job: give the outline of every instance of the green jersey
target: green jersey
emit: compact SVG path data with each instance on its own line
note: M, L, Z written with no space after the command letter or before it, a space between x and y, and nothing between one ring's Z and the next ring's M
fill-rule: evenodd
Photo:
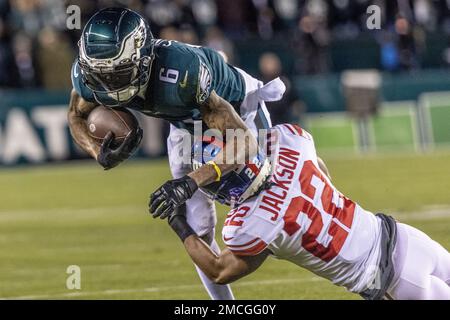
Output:
M150 78L147 87L139 94L122 106L137 110L149 116L161 118L169 121L178 128L185 128L193 132L193 120L201 120L200 107L205 101L213 90L232 105L239 114L239 107L245 96L245 83L243 78L235 68L227 64L219 53L209 48L188 45L180 42L164 40L155 40L155 58L152 64ZM83 82L77 61L75 62L72 71L72 80L75 90L87 101L95 101L93 93Z

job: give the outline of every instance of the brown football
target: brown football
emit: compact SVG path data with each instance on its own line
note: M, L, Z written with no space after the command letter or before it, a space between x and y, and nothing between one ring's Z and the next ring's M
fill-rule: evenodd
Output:
M125 108L110 108L103 106L97 106L89 115L87 121L89 135L100 145L109 131L113 132L115 138L111 145L112 148L119 146L130 132L137 129L139 125L138 121L134 115L130 111Z

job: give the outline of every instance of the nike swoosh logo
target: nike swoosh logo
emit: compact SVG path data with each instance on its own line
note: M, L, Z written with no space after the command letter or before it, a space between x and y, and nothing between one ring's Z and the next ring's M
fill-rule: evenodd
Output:
M232 237L228 238L225 236L224 235L223 239L225 242L230 240L234 238Z
M187 86L188 72L189 71L186 71L183 81L182 81L179 83L180 87L185 88Z

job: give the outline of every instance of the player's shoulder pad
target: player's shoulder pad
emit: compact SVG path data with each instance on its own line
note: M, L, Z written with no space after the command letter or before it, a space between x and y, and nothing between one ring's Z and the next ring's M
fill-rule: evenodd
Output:
M203 56L202 47L190 45L175 41L161 40L156 40L155 44L157 60L157 68L164 69L163 71L168 68L172 69L177 75L178 90L185 103L201 105L208 99L212 89L212 74L211 70Z
M285 134L290 135L302 137L308 140L314 141L313 140L313 138L311 134L297 124L283 123L285 124L280 124L273 127L273 129L275 129Z
M256 255L263 251L277 236L281 229L283 221L279 219L272 220L268 215L258 208L259 201L251 201L240 206L230 211L227 216L222 231L223 241L232 252L238 255Z
M85 100L91 102L95 102L95 99L92 90L89 89L83 82L80 68L77 60L76 59L72 66L71 73L71 79L74 90Z
M195 64L198 60L198 58L194 52L185 44L172 40L157 39L155 42L155 50L156 62L164 67L173 68L184 69L188 70L192 64Z

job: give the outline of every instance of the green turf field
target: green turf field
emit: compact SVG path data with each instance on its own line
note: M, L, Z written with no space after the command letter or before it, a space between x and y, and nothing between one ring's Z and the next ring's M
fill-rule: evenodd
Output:
M207 297L180 242L163 221L152 219L147 212L148 194L170 176L165 160L128 163L108 172L103 171L91 162L79 164L0 170L0 298L21 298L136 299L199 299ZM331 171L335 185L343 192L368 209L375 211L383 210L421 229L450 249L450 152L430 155L402 155L359 157L324 157ZM235 283L233 287L236 297L242 299L359 299L355 296L287 262L269 259L265 265L254 274ZM66 268L70 265L79 265L82 273L81 290L66 290ZM224 220L222 207L219 223Z

